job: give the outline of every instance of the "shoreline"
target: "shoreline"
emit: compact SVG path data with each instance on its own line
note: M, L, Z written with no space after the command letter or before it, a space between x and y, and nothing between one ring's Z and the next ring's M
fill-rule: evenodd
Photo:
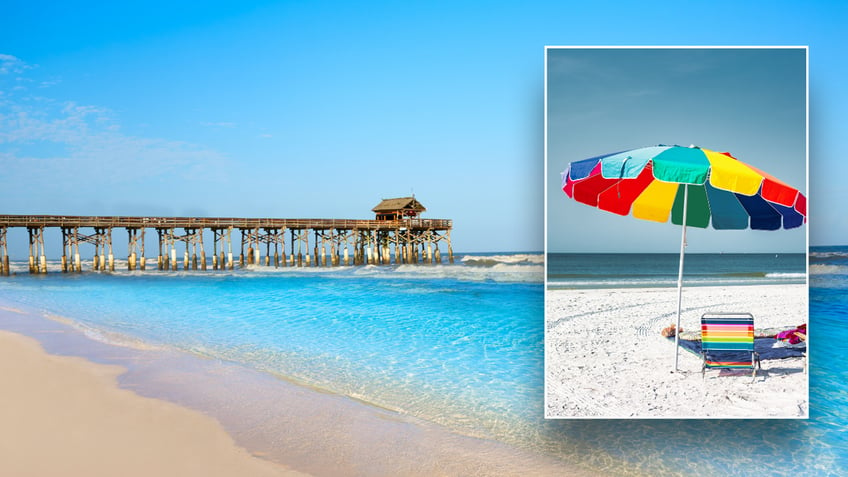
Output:
M5 383L0 420L3 424L0 436L0 470L7 475L120 475L133 476L166 475L228 476L233 475L264 476L304 476L308 475L262 458L237 445L214 418L166 401L147 398L117 386L118 377L125 371L119 366L94 363L81 358L48 354L35 338L0 329L0 375Z
M555 458L495 441L461 435L435 424L381 409L353 399L297 385L266 373L248 369L236 364L158 349L136 349L96 341L70 326L30 311L23 311L0 303L0 329L37 340L49 357L78 356L93 366L119 364L124 371L116 373L114 388L131 391L140 398L166 402L204 414L230 434L236 448L248 449L249 454L310 475L544 475L566 472L575 475L598 475L594 472ZM54 397L55 404L62 404L62 397Z
M595 284L591 283L581 284L565 284L554 281L549 281L545 283L545 291L570 291L593 290L608 290L643 289L647 290L660 289L676 288L676 281L670 281L666 283L642 283L638 282L630 284L626 283L604 284ZM729 284L718 284L711 282L684 282L684 289L737 287L765 286L766 287L803 285L807 287L807 283L803 281L788 281L780 283L752 283L744 282Z
M557 290L546 290L545 307L545 411L547 418L805 418L809 416L808 376L805 371L805 358L764 360L753 385L750 370L745 375L724 376L725 371L711 370L702 378L700 357L679 349L678 372L673 372L674 342L660 336L661 329L676 321L677 292L676 288L620 288ZM808 322L807 285L742 285L683 288L681 328L685 331L700 329L700 314L707 312L750 312L755 316L755 329L797 325Z

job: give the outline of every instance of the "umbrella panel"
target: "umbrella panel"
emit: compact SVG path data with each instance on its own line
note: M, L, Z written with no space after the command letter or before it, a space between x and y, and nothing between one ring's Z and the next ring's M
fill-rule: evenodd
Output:
M633 216L640 219L661 222L667 222L678 187L678 184L659 181L655 180L648 185L643 192L633 203Z
M691 184L702 184L706 182L710 167L710 163L699 148L670 147L653 158L654 177L659 180L669 182Z
M777 230L781 228L782 222L782 215L764 199L759 196L748 196L737 194L735 195L750 216L750 228L756 230Z
M598 200L598 207L603 210L625 216L630 214L631 208L634 202L654 180L652 173L650 164L647 164L638 176L634 179L626 179L618 181L611 187L600 193Z
M783 229L790 229L800 227L804 222L804 218L794 207L786 207L779 204L771 204L783 217Z
M709 179L710 185L718 189L740 193L746 195L753 195L757 193L763 180L763 176L744 163L736 159L728 153L720 153L705 149L701 149L711 164Z
M804 195L799 193L795 203L794 208L798 213L804 216L804 222L806 222L807 208L807 201Z
M590 206L597 207L600 193L605 190L613 186L619 180L615 179L607 179L602 176L600 172L601 166L599 162L587 178L573 183L572 190L574 200Z
M743 206L742 206L734 193L712 187L708 181L705 186L711 213L712 226L716 229L727 230L738 230L747 229L749 225L749 215Z
M669 148L671 146L653 146L639 149L621 152L602 158L602 173L606 178L619 179L632 179L637 177L651 160L653 158Z
M801 195L798 190L788 185L768 174L750 166L754 170L763 176L764 178L760 192L760 194L764 199L787 207L791 207L795 205L797 197Z
M686 225L701 228L705 228L709 225L710 219L710 207L708 201L705 186L689 185L682 184L678 187L671 211L671 217L672 223L680 226L683 222L684 187L688 187L688 194L686 220Z
M580 180L585 178L594 173L595 168L600 161L605 158L616 155L621 153L612 153L597 156L588 159L572 162L569 167L568 172L568 176L573 180Z

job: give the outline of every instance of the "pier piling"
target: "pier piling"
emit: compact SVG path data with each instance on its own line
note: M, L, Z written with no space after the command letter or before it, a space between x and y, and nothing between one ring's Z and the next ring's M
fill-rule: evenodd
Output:
M0 227L0 275L5 276L10 276L9 259L7 245L7 227Z

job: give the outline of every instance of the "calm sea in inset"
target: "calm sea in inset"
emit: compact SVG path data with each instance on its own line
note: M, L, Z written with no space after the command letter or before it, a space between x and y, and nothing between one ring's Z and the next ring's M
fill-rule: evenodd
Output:
M460 254L455 265L352 267L329 269L267 269L262 267L226 272L134 272L26 275L26 263L16 263L17 276L0 279L0 300L68 318L89 335L105 341L163 347L233 362L444 425L461 433L490 438L571 461L582 459L574 449L597 448L634 471L654 475L745 475L753 469L764 475L835 475L848 466L846 443L848 379L839 356L845 355L848 296L848 252L848 248L811 255L811 401L809 421L683 421L655 420L547 421L543 419L544 265L543 254ZM709 278L714 271L697 272L698 259L687 256L687 274L704 275L706 281L736 280L740 283L804 283L804 255L773 267L761 256L750 270L718 271L720 278ZM549 283L562 279L594 286L632 281L632 265L599 264L592 270L586 257L589 278L549 276ZM654 286L675 286L677 269L675 255L670 272L656 279Z
M609 253L605 254L582 254L552 253L548 255L547 272L547 284L551 288L676 287L679 267L679 254L662 254L658 253L642 254ZM684 286L784 284L806 283L806 254L801 253L767 254L750 254L729 253L725 254L686 254L684 261Z

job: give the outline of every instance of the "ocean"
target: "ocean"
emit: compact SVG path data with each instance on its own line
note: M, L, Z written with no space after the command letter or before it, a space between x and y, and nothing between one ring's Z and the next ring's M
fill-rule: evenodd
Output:
M676 287L679 267L679 253L630 253L584 254L550 253L547 265L547 286L552 289L640 287ZM796 284L806 283L806 253L758 254L727 253L723 254L691 254L685 254L683 279L685 286Z
M25 263L14 263L18 276L0 278L0 300L48 315L56 315L94 339L120 345L167 350L239 364L328 393L350 396L364 403L439 424L458 433L488 439L617 474L678 475L839 475L848 465L848 444L844 430L848 425L848 379L844 363L848 309L848 247L813 250L810 256L811 291L810 420L638 420L560 421L543 419L544 257L541 253L459 254L456 264L417 266L401 265L304 269L253 267L231 271L132 272L63 274L55 270L45 276L28 276ZM561 257L550 257L549 287L675 286L678 256L628 257L651 265L635 273L633 263L615 258L598 267L598 257L565 257L578 268L563 269ZM728 257L687 255L686 284L805 283L806 260L803 254Z

